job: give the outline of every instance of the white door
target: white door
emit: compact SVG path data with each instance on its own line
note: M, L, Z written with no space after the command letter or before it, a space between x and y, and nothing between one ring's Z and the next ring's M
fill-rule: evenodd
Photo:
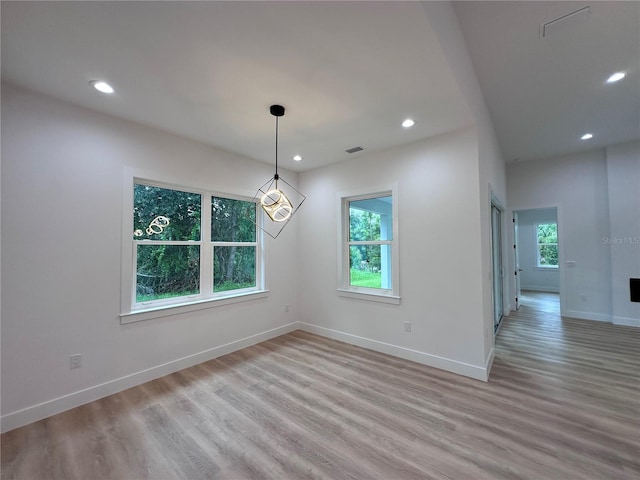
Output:
M522 269L520 268L518 248L518 213L513 211L513 237L514 245L513 243L515 269L514 273L515 277L515 300L516 310L520 309L521 289L521 275Z

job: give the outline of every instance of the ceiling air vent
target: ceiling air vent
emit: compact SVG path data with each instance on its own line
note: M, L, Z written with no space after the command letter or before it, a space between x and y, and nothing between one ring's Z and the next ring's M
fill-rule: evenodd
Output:
M346 150L347 153L351 154L365 150L362 147L358 146L357 146Z
M579 9L557 18L541 25L541 34L542 38L546 38L553 34L573 25L586 21L588 19L590 12L590 7L588 5Z

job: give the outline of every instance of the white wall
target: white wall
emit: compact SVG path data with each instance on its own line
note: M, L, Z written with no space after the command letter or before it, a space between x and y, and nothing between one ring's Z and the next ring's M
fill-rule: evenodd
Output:
M380 153L366 155L338 164L300 174L301 189L308 197L299 220L301 302L303 327L328 336L478 378L486 378L483 332L480 243L479 191L477 137L473 128ZM338 296L338 207L341 194L374 192L389 188L394 182L398 187L399 230L400 306L351 299ZM412 322L412 332L407 334L402 326L405 321Z
M295 328L299 308L296 275L297 235L296 218L275 241L267 239L267 286L272 290L268 298L126 325L120 325L120 257L124 172L126 167L146 171L162 180L236 194L250 195L273 174L272 167L152 129L113 118L3 84L2 95L2 425L3 431L29 422L257 341ZM69 370L69 354L82 353L83 367ZM296 174L287 173L287 179L295 182ZM284 304L290 304L290 313L285 313Z
M499 207L506 209L507 203L506 170L505 163L483 95L453 6L452 2L423 2L422 5L434 30L459 89L471 112L478 137L477 153L478 157L479 180L478 203L481 225L481 234L478 253L482 259L482 286L485 364L490 365L493 359L494 345L493 283L492 276L491 241L491 203L494 199ZM503 283L504 314L508 313L508 276L504 275ZM509 251L506 247L506 238L503 238L503 265L507 265L507 256ZM508 227L506 215L502 215L504 233Z
M640 303L631 303L629 293L629 278L640 278L640 142L632 142L606 148L609 201L609 233L603 241L610 250L611 265L612 323L640 326Z
M546 223L557 223L557 213L555 209L535 209L533 210L524 210L518 212L518 225L519 229L518 234L519 260L522 271L520 272L521 289L537 291L559 293L559 270L552 268L543 268L537 267L537 238L536 225Z
M487 362L492 362L495 342L494 331L493 273L491 238L491 206L492 200L502 212L502 229L503 301L502 309L505 316L509 313L508 300L509 296L508 289L509 276L508 271L508 260L511 250L508 246L506 233L511 226L506 212L507 202L506 168L491 121L487 113L479 118L478 124L480 184L479 199L481 226L481 253L483 264L482 286L483 293L484 331L485 350L487 357Z
M557 158L509 164L507 170L508 199L510 211L537 208L558 207L561 305L563 315L578 318L606 321L610 321L611 305L611 264L608 246L602 245L602 237L609 231L606 159L604 150L596 150ZM511 299L514 300L515 284L511 282ZM567 268L566 261L575 261L575 267ZM510 258L511 271L513 271L513 258Z

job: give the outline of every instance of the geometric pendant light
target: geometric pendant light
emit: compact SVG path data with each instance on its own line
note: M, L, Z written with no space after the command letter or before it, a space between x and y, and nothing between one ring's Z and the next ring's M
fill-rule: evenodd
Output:
M295 214L306 198L303 194L294 187L278 175L278 147L279 117L284 116L285 110L283 106L279 105L271 105L270 112L276 119L275 148L275 175L259 188L254 197L253 201L259 204L265 215L261 218L256 219L257 226L270 236L275 239Z

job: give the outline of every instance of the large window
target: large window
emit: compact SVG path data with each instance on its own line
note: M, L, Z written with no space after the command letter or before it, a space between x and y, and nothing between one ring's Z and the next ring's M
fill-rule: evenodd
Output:
M341 291L363 295L397 298L398 287L397 270L397 241L394 237L394 206L392 192L387 192L382 194L348 197L342 198L342 240Z
M557 223L536 224L537 250L537 267L542 268L558 268L558 246Z
M133 187L132 264L131 311L187 304L251 293L262 289L258 235L256 224L256 204L251 201L149 183L137 180Z

